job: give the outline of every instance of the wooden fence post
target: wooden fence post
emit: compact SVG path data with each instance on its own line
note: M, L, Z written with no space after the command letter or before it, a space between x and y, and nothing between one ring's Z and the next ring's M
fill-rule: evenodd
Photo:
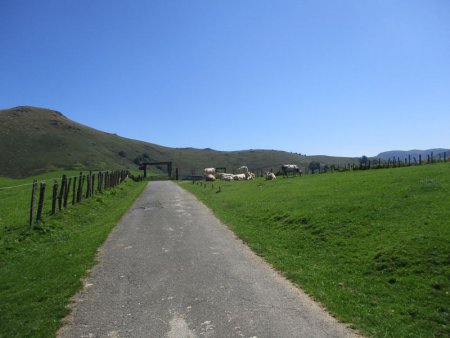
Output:
M102 173L100 172L99 171L98 176L97 191L101 193L102 189Z
M89 197L92 197L93 196L93 192L94 178L94 174L93 176L92 171L90 171L89 178Z
M93 174L91 180L91 196L93 196L95 192L95 174Z
M70 191L72 180L71 176L68 181L68 182L67 186L65 190L64 201L64 205L63 203L64 208L67 208L67 204L68 196Z
M80 172L78 184L77 195L76 201L77 203L81 202L82 187L83 183L82 180L83 182L83 177L81 172Z
M56 212L56 203L57 197L58 185L57 180L54 180L52 196L52 206L51 215L54 215Z
M62 188L61 186L62 192L62 197L61 195L62 205L63 203L62 207L64 207L64 200L65 196L67 193L67 183L68 183L67 179L67 175L63 175Z
M77 177L74 177L73 182L72 199L72 205L74 205L76 201L76 189Z
M41 182L40 185L40 190L38 207L36 219L36 225L41 220L42 212L44 204L45 194L46 184L45 182Z
M77 197L81 200L79 200L80 203L83 198L83 193L84 181L86 181L86 175L83 175L81 178L80 193L81 194Z
M30 214L29 225L32 226L33 222L35 206L35 201L37 186L37 180L35 179L33 180L32 189L31 201L30 210Z
M58 197L58 209L60 212L62 208L63 196L65 195L65 191L66 185L65 187L66 181L66 175L63 175L61 180L61 184L60 191Z
M108 189L109 173L108 171L105 171L105 190Z
M85 182L87 178L87 175L83 175L82 177L82 181L80 195L80 202L81 202L83 194L83 191L82 190L84 186Z
M86 177L86 192L85 197L86 199L90 197L90 180L91 174L87 174Z

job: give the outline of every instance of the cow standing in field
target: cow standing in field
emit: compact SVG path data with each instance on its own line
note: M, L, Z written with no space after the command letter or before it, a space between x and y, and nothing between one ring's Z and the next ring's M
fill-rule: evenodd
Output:
M282 165L281 170L283 174L283 176L288 177L289 172L290 173L293 173L293 175L300 175L301 177L302 172L298 167L297 165L291 164L284 164L286 165Z

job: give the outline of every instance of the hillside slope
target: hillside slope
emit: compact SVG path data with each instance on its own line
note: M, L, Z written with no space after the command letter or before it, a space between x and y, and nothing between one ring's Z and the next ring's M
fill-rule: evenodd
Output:
M0 111L0 176L21 177L56 169L95 170L104 170L116 168L122 168L137 169L136 158L145 156L147 161L173 161L174 168L178 167L181 175L199 174L202 167L226 167L229 171L244 164L254 169L277 169L282 163L295 163L305 168L311 160L318 161L324 164L343 164L356 162L357 158L342 158L322 156L314 157L306 157L293 153L271 150L248 150L227 152L208 149L180 148L171 148L121 137L117 135L96 130L73 121L57 111L34 107L22 106Z

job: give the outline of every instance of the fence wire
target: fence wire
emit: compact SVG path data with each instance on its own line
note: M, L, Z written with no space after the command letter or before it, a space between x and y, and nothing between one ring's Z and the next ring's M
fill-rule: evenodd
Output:
M10 228L25 225L27 222L28 215L31 198L31 193L32 183L26 184L16 186L2 187L0 189L0 229L6 230Z
M62 176L47 178L37 181L35 192L35 201L33 211L31 205L33 186L33 182L16 185L0 186L0 234L11 229L26 226L34 223L37 216L40 190L43 183L45 186L45 196L42 207L42 219L52 214L57 213L70 206L94 195L94 194L116 185L123 180L128 173L124 171L108 171L106 172L101 172L102 182L102 186L99 185L99 172L92 173L93 179L88 183L89 174L83 173L79 175L66 176L65 190L61 191L63 179ZM56 188L56 199L52 190ZM123 175L119 181L120 174ZM80 176L81 178L81 189L80 186Z

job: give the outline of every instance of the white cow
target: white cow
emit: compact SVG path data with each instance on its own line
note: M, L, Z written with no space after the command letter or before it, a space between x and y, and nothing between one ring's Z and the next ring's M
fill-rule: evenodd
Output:
M233 176L234 180L246 180L247 178L245 173L240 173L242 174L237 174Z
M265 175L265 179L268 180L274 180L276 179L276 175L272 172L266 172Z
M205 180L208 181L215 181L216 179L214 175L210 174L206 176L205 175Z
M247 180L251 180L255 179L256 175L255 174L251 172L247 172L246 174L245 172L246 178Z
M216 173L215 176L216 179L222 179L225 173Z
M297 165L291 164L284 164L286 165L282 165L281 170L284 176L288 176L288 173L292 173L301 175L302 172L300 170Z
M214 175L216 171L215 172L215 168L205 168L203 171L203 176L206 177L206 176L212 174L210 175Z
M239 180L250 180L255 178L255 174L250 172L246 172L248 173L242 173L234 175L233 174L225 173L218 173L214 176L218 179L221 179L226 181Z
M233 174L225 173L217 173L216 176L217 179L227 180L230 181L228 180L233 180L233 176L234 176Z

